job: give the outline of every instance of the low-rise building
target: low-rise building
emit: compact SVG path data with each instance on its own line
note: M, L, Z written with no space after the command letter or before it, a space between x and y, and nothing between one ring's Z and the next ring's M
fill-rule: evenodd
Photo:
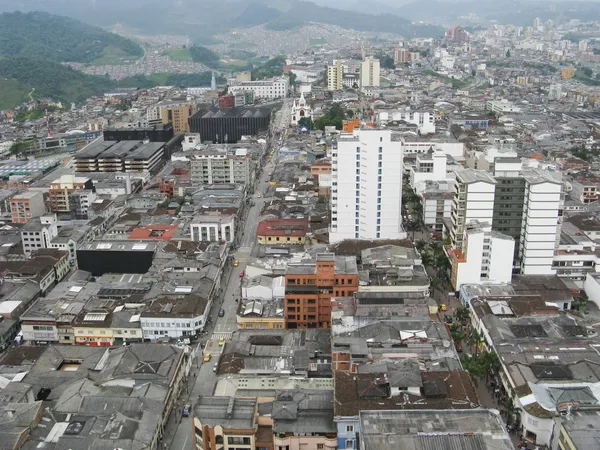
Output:
M308 219L268 219L262 221L258 224L257 233L258 243L262 245L276 244L283 245L303 245L306 241L306 235L308 231Z
M271 80L243 81L239 82L235 85L229 86L229 93L234 95L243 94L247 91L253 92L254 98L257 99L271 99L288 97L288 82L287 78L275 78Z
M376 450L399 447L408 450L418 450L427 448L440 449L458 448L462 449L475 448L482 450L510 450L515 447L503 424L504 419L497 411L482 409L463 411L441 411L433 409L428 410L408 411L364 411L360 413L360 450Z
M221 397L201 396L194 406L193 419L195 448L199 450L208 450L221 448L226 449L251 449L258 448L256 442L258 427L258 404L256 399L246 399L230 397Z
M231 243L235 240L236 215L223 213L212 212L207 214L196 215L189 223L191 239L198 242L216 242L223 241Z
M48 191L50 210L53 212L71 212L74 206L72 198L72 194L77 191L82 190L92 191L93 187L93 183L91 179L83 176L64 175L52 182Z
M202 296L195 294L176 293L171 295L163 294L152 301L141 314L140 320L144 338L153 341L168 338L173 339L194 338L203 330L208 317L210 302Z
M284 303L282 298L269 300L246 300L241 302L237 314L237 324L239 329L285 329L284 308Z
M30 219L23 227L21 230L21 237L23 249L23 252L27 258L33 252L40 249L51 247L51 242L58 234L58 230L56 222L56 216L52 215L53 216L44 216L37 218Z
M27 191L13 196L10 200L10 209L13 223L25 223L32 218L44 215L46 211L42 192Z

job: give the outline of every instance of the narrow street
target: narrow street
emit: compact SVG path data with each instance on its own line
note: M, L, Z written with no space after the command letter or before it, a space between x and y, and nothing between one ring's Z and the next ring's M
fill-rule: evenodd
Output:
M187 386L180 398L179 406L173 410L166 429L162 449L177 450L193 449L193 418L182 417L182 407L187 401L193 403L200 396L209 396L213 394L218 374L213 370L218 361L223 347L218 345L220 339L229 340L237 327L236 321L237 301L240 297L241 278L240 273L246 270L247 262L256 241L256 232L260 215L265 202L264 193L268 184L264 181L274 169L276 155L271 155L272 150L281 147L284 137L282 132L281 137L274 138L271 148L265 150L269 154L265 166L258 171L254 193L249 196L250 205L245 219L241 219L243 226L240 227L237 241L240 245L231 255L240 262L237 268L227 263L221 286L225 286L222 296L216 298L210 313L210 322L205 329L207 333L203 339L206 343L205 352L211 352L211 360L203 363L203 352L199 348L196 360L193 364ZM285 130L289 124L291 102L286 101L274 119L273 129ZM224 310L224 317L218 317L220 308Z

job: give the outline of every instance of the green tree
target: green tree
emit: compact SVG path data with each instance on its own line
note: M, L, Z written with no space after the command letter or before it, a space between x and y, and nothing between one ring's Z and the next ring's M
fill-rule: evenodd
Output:
M425 248L426 248L427 244L423 239L420 239L415 242L415 248L420 252L418 253L422 253Z
M311 118L307 117L303 117L298 120L298 124L300 127L305 126L312 130L314 126L314 124Z

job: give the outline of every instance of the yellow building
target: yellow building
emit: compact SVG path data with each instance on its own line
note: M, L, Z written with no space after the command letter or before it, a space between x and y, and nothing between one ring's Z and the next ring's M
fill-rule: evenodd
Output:
M192 103L172 103L170 104L160 106L160 115L163 125L172 124L174 131L177 132L185 133L189 132L189 118L197 111L196 105Z
M561 72L561 74L562 78L567 79L572 79L576 72L576 69L571 65L570 65Z
M257 230L258 243L262 245L278 244L291 245L304 245L306 241L306 234L308 230L308 223L307 219L275 219L271 220L264 220L259 223Z
M334 65L329 65L327 68L327 89L330 91L338 91L343 89L343 65L341 61L337 61Z

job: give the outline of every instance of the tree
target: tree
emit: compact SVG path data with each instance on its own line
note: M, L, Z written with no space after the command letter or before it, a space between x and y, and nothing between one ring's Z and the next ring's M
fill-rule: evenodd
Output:
M303 117L299 119L298 124L300 127L305 126L309 128L309 129L313 129L314 125L314 124L311 118L307 117Z
M427 245L427 243L422 239L420 239L415 242L415 247L419 252L421 254Z
M478 355L483 343L484 343L483 337L475 328L471 328L470 332L469 333L468 340L469 344L475 348L475 356L477 356Z
M415 232L419 230L420 228L420 223L415 220L408 220L405 224L406 230L412 232L412 239L414 242L415 238Z
M469 311L467 307L463 306L458 306L455 312L455 315L457 319L460 323L464 325L467 321L469 318Z
M431 278L430 279L430 290L431 288L430 296L433 297L436 290L440 289L442 285L442 281L437 277L433 277Z

